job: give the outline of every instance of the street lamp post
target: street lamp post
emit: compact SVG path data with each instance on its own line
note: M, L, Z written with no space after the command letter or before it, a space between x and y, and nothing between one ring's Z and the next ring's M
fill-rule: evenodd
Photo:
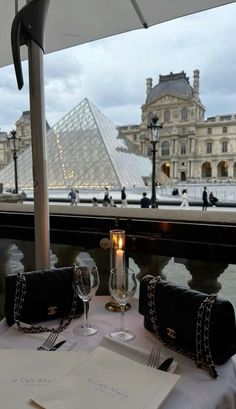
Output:
M157 145L159 142L159 129L163 128L162 127L162 124L158 122L159 118L151 113L150 112L148 124L149 136L149 142L151 143L152 147L152 188L151 205L152 209L157 207L156 188L156 161Z
M9 146L10 144L10 149L13 154L14 166L15 185L15 188L14 193L18 194L18 176L17 161L18 157L19 147L20 137L19 139L16 135L16 131L14 130L13 130L10 132L11 136L8 136Z

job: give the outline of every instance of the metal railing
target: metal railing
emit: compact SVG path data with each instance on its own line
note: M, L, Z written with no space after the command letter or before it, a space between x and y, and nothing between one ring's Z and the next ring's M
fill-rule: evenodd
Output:
M188 212L159 210L154 209L77 207L57 205L50 205L51 265L56 266L68 266L76 262L83 262L93 259L98 266L101 279L99 294L108 294L108 283L110 268L109 241L109 231L116 228L124 229L126 233L126 255L127 261L135 270L139 279L148 273L160 275L175 281L188 285L192 288L209 293L214 292L229 296L236 307L234 283L234 275L236 260L236 214L232 212L225 214L214 212L202 212L189 210ZM34 270L34 214L32 205L5 204L0 206L0 259L1 265L0 286L1 310L4 302L4 277L19 270L30 271ZM230 274L230 286L226 283Z

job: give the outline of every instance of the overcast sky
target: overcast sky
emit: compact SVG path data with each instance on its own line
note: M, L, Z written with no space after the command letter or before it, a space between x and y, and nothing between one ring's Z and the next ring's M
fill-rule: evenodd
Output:
M190 16L181 18L144 30L144 29L112 37L48 55L44 57L45 71L45 85L46 117L51 127L86 97L93 103L110 119L117 125L128 124L139 124L141 120L141 105L145 102L146 92L146 78L152 77L154 86L158 82L159 76L174 72L185 71L192 85L193 79L193 69L200 69L200 92L201 100L206 108L206 117L221 114L236 113L236 26L235 22L236 10L236 3ZM13 66L0 69L0 125L1 131L8 131L12 129L24 110L29 110L28 83L27 63L23 63L25 87L18 92Z

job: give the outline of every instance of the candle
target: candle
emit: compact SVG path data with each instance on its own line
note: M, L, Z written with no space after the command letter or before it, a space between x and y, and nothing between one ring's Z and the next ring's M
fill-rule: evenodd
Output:
M121 273L121 274L123 273L124 263L124 251L120 249L117 249L116 252L116 266L117 272Z
M122 285L123 278L122 277L124 270L124 251L122 250L123 244L122 238L120 237L119 236L118 243L118 248L116 251L116 259L115 264L117 273L120 274L117 278L117 286L121 287Z
M117 273L123 274L125 266L125 232L124 230L120 230L116 229L118 230L111 230L110 233L110 239L112 244L110 253L111 269L115 268Z
M122 293L123 284L125 269L125 231L120 229L116 229L114 230L110 230L110 267L112 272L116 272L117 275L113 277L114 280L113 285L115 285L118 293ZM107 309L114 311L118 311L119 307L114 298L108 305Z
M116 261L115 263L116 269L120 270L117 272L123 273L124 263L124 255L123 246L123 242L121 237L118 238L116 253Z

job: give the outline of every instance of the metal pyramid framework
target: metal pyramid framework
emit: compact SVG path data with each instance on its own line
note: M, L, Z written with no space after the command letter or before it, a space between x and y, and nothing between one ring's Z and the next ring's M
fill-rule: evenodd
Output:
M85 189L99 189L105 186L115 189L119 189L124 186L127 188L140 187L144 187L144 180L150 177L152 170L151 162L149 158L136 154L133 147L133 152L118 135L118 131L113 123L87 99L85 99L47 132L48 189L67 189L72 186L76 188ZM18 159L18 180L19 188L23 190L33 189L32 168L32 151L30 147L20 155ZM10 188L14 186L14 170L13 163L11 163L0 172L0 180L3 184L5 189Z

